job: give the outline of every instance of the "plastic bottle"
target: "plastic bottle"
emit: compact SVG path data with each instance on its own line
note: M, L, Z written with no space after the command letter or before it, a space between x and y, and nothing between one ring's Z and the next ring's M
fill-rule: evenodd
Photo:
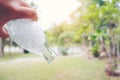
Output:
M7 23L7 26L6 24L5 28L8 32L10 36L13 40L14 41L20 46L25 49L33 53L37 53L43 56L48 62L48 63L52 61L54 59L55 55L55 54L50 48L47 43L47 40L46 40L44 32L38 24L38 23L29 19L15 19L17 20L13 20Z

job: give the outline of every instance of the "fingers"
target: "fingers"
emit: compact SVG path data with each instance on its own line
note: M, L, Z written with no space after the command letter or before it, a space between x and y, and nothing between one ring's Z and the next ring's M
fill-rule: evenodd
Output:
M33 20L37 21L38 18L37 13L33 8L32 10L32 7L28 4L24 2L26 1L21 0L21 5L20 6L22 7L19 8L22 14L22 11L24 13L23 17L24 15L23 19L24 17L27 18L31 18Z
M13 19L26 18L31 19L37 21L37 19L38 19L36 10L32 9L32 7L28 4L21 0L18 0L16 4L11 3L11 10L13 15L12 18Z
M32 8L29 4L25 3L25 1L21 0L20 0L20 4L18 9L19 9L20 14L21 18L29 18L33 20L37 21L38 18L37 15L36 11L33 9Z
M36 21L38 20L38 18L36 10L33 9L28 7L21 7L23 6L19 7L18 14L19 14L19 18L28 18L33 20Z
M28 8L32 7L28 4L24 2L26 1L20 0L19 0L20 2L19 6L30 7Z

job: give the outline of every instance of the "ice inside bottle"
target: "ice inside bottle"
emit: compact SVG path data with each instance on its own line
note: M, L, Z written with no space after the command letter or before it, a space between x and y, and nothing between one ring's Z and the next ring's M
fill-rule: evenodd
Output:
M5 27L5 28L8 32L10 36L18 45L27 50L33 53L37 53L43 56L44 56L45 59L49 62L50 62L54 59L55 55L55 54L50 48L47 43L47 40L46 40L44 32L38 24L38 23L29 19L18 19L8 22L6 26Z

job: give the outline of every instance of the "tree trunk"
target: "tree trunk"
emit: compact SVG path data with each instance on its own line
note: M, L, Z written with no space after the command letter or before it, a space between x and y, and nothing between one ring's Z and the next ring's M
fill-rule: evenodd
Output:
M113 54L113 45L111 37L110 39L110 44L109 55L110 59L111 58Z
M101 48L100 46L100 52L104 52L107 58L108 56L109 58L109 55L106 48L105 41L104 37L102 36L101 36L100 40L100 44Z
M12 59L13 57L11 50L13 42L11 38L8 40L10 40L9 43L10 41L9 46L9 54Z
M3 57L4 55L4 51L5 39L1 38L0 41L0 57Z

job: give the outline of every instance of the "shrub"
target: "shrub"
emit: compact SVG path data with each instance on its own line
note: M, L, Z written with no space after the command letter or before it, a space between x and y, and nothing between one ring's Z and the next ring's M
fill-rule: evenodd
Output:
M68 54L68 48L64 47L63 47L59 49L61 50L60 51L63 56L69 55Z
M92 47L91 51L93 56L95 57L99 57L100 56L99 51L99 46L96 45Z

